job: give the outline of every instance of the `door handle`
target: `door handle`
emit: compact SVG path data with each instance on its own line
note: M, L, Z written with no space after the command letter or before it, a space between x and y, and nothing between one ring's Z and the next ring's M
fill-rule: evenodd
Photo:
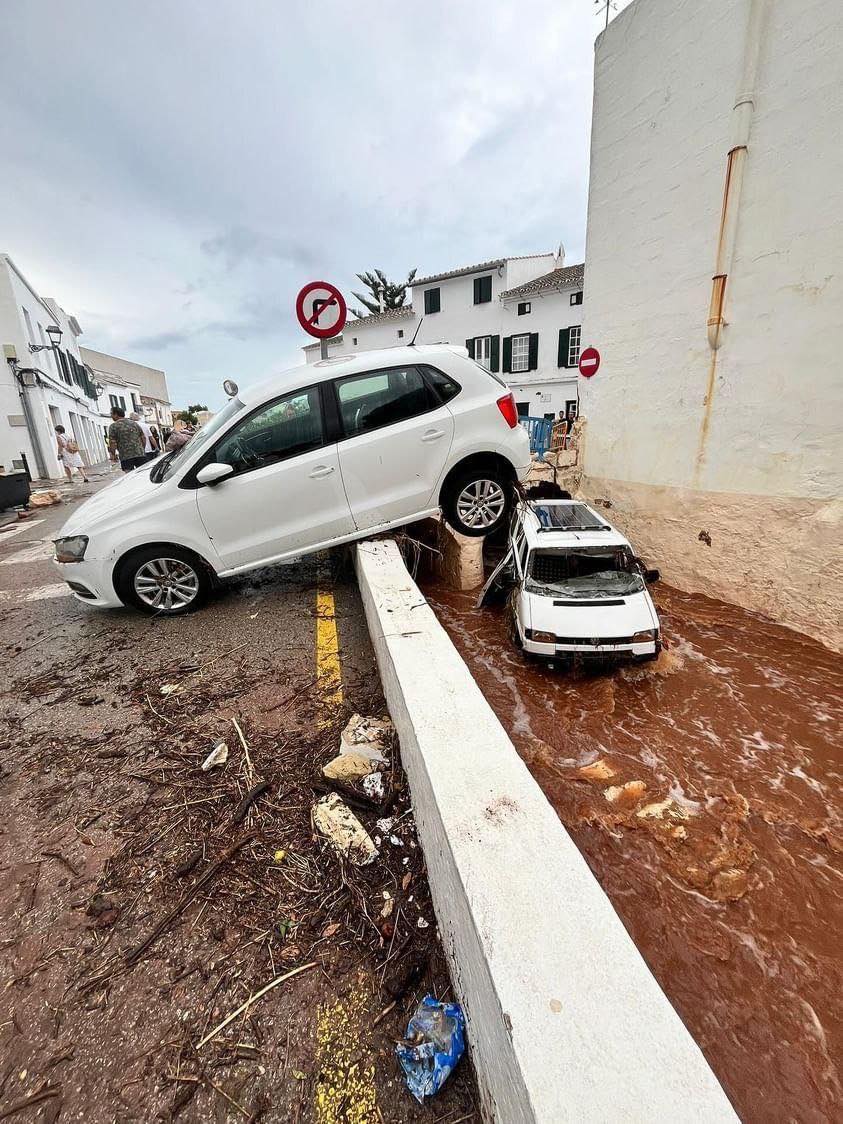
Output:
M421 439L424 442L429 443L437 440L445 435L444 430L433 429L425 432Z
M330 466L320 465L313 469L309 475L310 478L315 479L322 478L327 476L334 472L334 467Z

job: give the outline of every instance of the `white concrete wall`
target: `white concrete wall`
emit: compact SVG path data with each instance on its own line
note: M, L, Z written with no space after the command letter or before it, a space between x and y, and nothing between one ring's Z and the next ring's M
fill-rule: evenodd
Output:
M361 593L391 716L398 732L437 919L455 990L466 1014L468 1042L480 1089L482 1119L500 1124L631 1121L733 1121L737 1118L702 1055L655 980L594 876L516 751L473 678L408 573L392 540L357 544L356 563Z
M116 384L127 383L139 397L146 396L155 399L157 403L158 416L162 422L169 416L169 420L166 424L172 424L169 394L165 372L139 363L83 347L80 350L84 362L97 371L100 376L100 381L104 383L112 376L116 376Z
M837 551L804 553L803 542L840 532L843 461L840 455L843 408L843 145L838 141L843 109L843 9L837 0L776 0L767 4L734 257L727 284L723 341L713 368L706 330L728 151L732 143L732 108L739 90L750 0L635 0L597 40L583 340L600 348L603 364L593 380L580 380L581 410L589 418L585 456L586 490L611 498L616 491L631 521L647 511L649 486L663 536L672 561L670 580L728 597L736 582L730 567L736 556L724 540L716 556L697 540L709 517L737 542L745 531L734 517L734 497L745 496L753 513L755 572L731 597L827 640L829 606L843 616L843 559Z
M63 480L65 472L57 460L53 425L61 423L78 442L84 460L91 464L104 459L96 423L98 419L97 405L75 383L68 385L61 377L53 351L30 353L27 344L47 342L46 329L48 324L58 323L62 330L61 348L82 362L80 350L68 317L55 302L40 298L4 256L0 254L0 343L14 347L20 365L37 369L43 374L43 385L29 390L28 397L39 436L48 477ZM0 462L9 472L24 453L33 477L39 474L33 444L25 427L10 423L10 417L16 421L23 412L19 393L7 363L3 360L0 376Z

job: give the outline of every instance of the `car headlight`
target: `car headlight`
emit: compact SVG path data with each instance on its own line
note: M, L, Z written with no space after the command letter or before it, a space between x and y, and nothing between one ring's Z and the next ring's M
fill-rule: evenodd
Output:
M553 633L545 631L527 630L527 638L535 642L542 643L555 644L556 640L556 635Z
M89 541L88 536L76 535L55 540L55 558L58 562L67 563L81 562L84 558Z
M654 629L650 629L637 632L632 636L632 644L652 642L656 640L658 636L658 630Z

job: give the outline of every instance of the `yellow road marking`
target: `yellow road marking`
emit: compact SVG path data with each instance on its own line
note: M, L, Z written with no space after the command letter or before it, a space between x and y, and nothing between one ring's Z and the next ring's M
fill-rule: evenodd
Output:
M330 587L330 567L327 559L320 559L317 581L316 608L316 661L317 683L325 710L324 724L329 724L333 718L336 710L343 705L343 692L334 596Z

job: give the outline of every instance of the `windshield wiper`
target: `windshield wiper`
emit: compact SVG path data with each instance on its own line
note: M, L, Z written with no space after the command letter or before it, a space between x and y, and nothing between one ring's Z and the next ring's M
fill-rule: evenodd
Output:
M150 478L153 482L158 483L162 481L164 471L172 459L176 450L171 450L153 465L150 471Z

